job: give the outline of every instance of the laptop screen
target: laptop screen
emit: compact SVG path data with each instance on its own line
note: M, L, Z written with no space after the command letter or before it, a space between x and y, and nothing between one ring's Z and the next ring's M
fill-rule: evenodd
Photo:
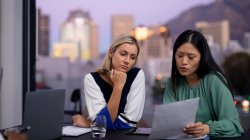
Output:
M25 126L29 126L32 128L27 132L28 136L28 140L38 140L53 139L61 136L62 134L62 130L64 115L65 90L40 90L38 91L30 92L26 94L25 100L24 115L24 119L23 123Z

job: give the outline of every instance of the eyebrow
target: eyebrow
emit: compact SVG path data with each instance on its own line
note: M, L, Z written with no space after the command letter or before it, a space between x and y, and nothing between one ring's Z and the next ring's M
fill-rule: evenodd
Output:
M120 50L120 52L124 52L129 53L128 51L124 50ZM131 55L136 56L138 55L134 53L130 53L132 54Z
M184 54L196 56L198 55L194 53L186 53L179 51L177 51L176 54Z

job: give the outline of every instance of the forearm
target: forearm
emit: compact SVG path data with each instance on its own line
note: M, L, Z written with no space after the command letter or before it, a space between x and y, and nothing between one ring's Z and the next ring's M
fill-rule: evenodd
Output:
M243 131L241 127L242 126L238 126L241 125L237 123L233 123L235 122L231 120L222 120L218 121L208 121L207 124L209 125L210 131L210 135L213 137L235 137L240 136Z
M120 101L122 92L122 88L117 86L114 86L113 91L107 106L108 108L108 109L112 122L114 122L117 117L118 112L119 108Z

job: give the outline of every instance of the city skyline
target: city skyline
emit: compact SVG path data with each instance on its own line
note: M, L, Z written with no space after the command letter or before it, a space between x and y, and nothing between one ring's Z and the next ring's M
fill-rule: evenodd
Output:
M41 8L42 13L50 16L50 37L50 48L55 42L59 41L59 31L61 26L63 22L67 17L70 11L74 10L79 9L87 11L96 23L99 28L99 44L100 52L105 52L109 47L111 39L111 19L112 15L121 14L129 14L134 16L135 22L135 26L141 25L148 26L159 24L163 24L177 16L181 13L195 6L201 5L205 5L213 2L215 0L207 0L201 1L197 0L183 1L180 0L176 1L166 1L162 0L154 1L144 1L140 0L134 1L130 0L124 1L106 0L105 2L93 0L92 1L80 0L67 1L57 0L50 1L46 0L37 0L37 8ZM55 8L54 7L60 3L60 5Z

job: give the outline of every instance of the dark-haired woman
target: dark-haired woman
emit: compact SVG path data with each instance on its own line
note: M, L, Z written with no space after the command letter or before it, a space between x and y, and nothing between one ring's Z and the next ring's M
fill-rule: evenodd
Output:
M172 67L171 78L167 79L166 86L164 94L163 102L167 103L199 97L200 98L197 112L195 122L187 124L182 130L186 133L198 137L205 135L216 138L221 137L236 137L240 136L244 132L240 123L238 113L235 107L233 102L233 98L230 85L221 70L212 57L208 44L205 38L201 33L197 31L188 30L181 33L176 40L174 45L173 52Z

